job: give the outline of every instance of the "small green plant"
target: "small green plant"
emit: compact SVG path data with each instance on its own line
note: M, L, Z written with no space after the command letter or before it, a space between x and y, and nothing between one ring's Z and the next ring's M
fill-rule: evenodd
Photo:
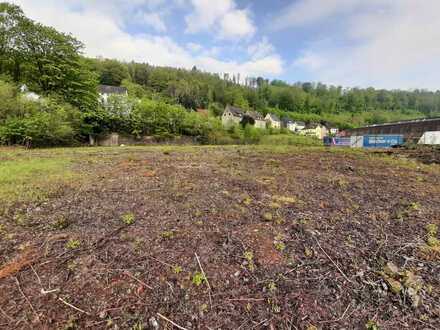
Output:
M273 215L269 212L267 212L263 214L263 218L264 220L269 222L273 220Z
M243 255L247 262L248 269L251 271L254 271L255 269L254 259L254 255L252 251L245 251Z
M268 291L271 293L275 292L277 289L276 283L274 281L270 281L267 287Z
M181 266L174 266L173 269L173 273L176 274L180 274L183 270Z
M435 237L430 236L429 238L428 236L427 242L428 246L432 247L436 247L440 246L440 241Z
M205 280L206 282L206 280L203 274L199 272L195 272L192 278L192 283L197 286L198 286L202 285Z
M174 236L174 232L172 231L165 231L163 232L162 232L161 236L163 237L161 238L168 239L172 239Z
M429 224L426 226L427 234L430 237L435 237L437 235L438 231L438 226L435 224Z
M60 216L52 225L53 228L56 229L60 230L65 229L69 226L69 222L68 221L64 216Z
M367 330L378 330L380 329L376 322L372 320L369 320L366 324L365 326Z
M284 251L286 247L284 243L282 242L275 242L274 245L276 250L281 251L279 252L283 252Z
M122 222L126 224L127 225L132 225L135 221L135 215L132 213L128 213L124 214L121 218Z
M283 252L284 251L286 247L283 241L284 239L283 235L279 234L275 237L274 242L275 249L281 252Z
M66 248L71 250L76 249L80 247L81 243L79 240L71 239L66 243Z

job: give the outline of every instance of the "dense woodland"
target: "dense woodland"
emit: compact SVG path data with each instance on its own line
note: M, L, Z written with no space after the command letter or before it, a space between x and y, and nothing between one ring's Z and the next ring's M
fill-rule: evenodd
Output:
M297 83L292 85L278 80L270 81L261 77L255 78L240 78L238 74L213 74L200 71L195 67L191 70L152 66L147 63L127 63L109 59L93 59L82 56L84 45L72 36L60 32L27 18L19 7L6 3L0 3L0 109L0 143L9 144L56 145L85 141L88 135L97 135L115 131L138 135L150 134L162 137L181 135L193 136L207 143L223 143L240 140L247 136L248 141L260 140L261 136L276 132L272 131L263 133L251 128L239 128L223 131L218 119L227 104L234 105L247 110L256 110L264 114L271 112L283 117L310 122L326 121L341 128L347 128L382 122L440 115L440 91L417 90L413 91L346 88L315 83ZM115 106L110 108L99 106L97 90L97 84L124 86L128 88L132 110L128 112L115 101ZM42 101L32 102L20 96L19 87L24 84L43 97ZM207 118L197 115L193 110L198 108L209 108L211 116Z

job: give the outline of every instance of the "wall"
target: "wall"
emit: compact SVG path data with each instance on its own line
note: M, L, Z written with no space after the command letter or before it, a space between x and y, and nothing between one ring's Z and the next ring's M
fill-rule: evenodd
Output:
M404 135L405 139L413 142L417 142L422 137L425 132L430 131L440 131L440 117L435 119L431 119L411 121L407 122L393 123L381 125L377 125L365 127L349 130L349 134L354 135L381 135L379 134L388 135Z

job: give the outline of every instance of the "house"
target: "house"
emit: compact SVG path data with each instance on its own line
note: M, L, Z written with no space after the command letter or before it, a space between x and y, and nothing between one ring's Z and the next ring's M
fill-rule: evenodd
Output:
M289 119L284 119L283 122L283 127L287 128L289 131L294 132L298 132L304 129L305 127L305 123L303 122L299 122L293 121Z
M264 118L260 113L254 111L250 111L246 114L253 118L254 122L255 121L254 125L256 128L265 129L266 127L266 122Z
M222 118L222 123L224 127L229 127L231 126L240 124L244 117L245 113L242 109L228 105L223 113Z
M101 101L104 105L108 103L108 98L115 95L120 96L128 96L128 92L127 88L123 87L115 86L103 85L99 85L98 87L98 91Z
M332 127L330 128L329 129L329 134L332 136L336 136L337 134L338 136L339 130L340 129Z
M281 127L281 122L279 118L274 114L268 113L265 118L266 121L268 125L273 128L280 129Z
M299 132L303 130L304 129L306 125L305 123L300 121L296 121L295 123L294 121L295 132Z
M318 138L318 139L322 139L326 136L328 135L328 130L326 126L319 124L315 123L311 123L306 125L304 129L300 131L300 134L310 136L314 136Z

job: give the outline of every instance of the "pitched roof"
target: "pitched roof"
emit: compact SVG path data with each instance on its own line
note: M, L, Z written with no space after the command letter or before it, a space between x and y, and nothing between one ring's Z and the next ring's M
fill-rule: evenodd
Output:
M277 115L270 113L267 115L272 119L270 120L277 121L279 122L280 120Z
M98 88L98 92L101 94L126 94L127 92L127 88L125 87L115 86L103 85L99 85Z
M226 111L227 111L231 112L234 116L241 117L244 115L244 111L241 109L237 107L230 106L228 105L225 110Z
M314 123L308 123L305 127L305 129L316 129L319 125L320 124Z
M255 111L250 111L246 113L253 118L255 120L264 120L264 117L259 113Z
M298 122L294 122L299 126L305 126L306 125L305 122L300 121L296 121Z

